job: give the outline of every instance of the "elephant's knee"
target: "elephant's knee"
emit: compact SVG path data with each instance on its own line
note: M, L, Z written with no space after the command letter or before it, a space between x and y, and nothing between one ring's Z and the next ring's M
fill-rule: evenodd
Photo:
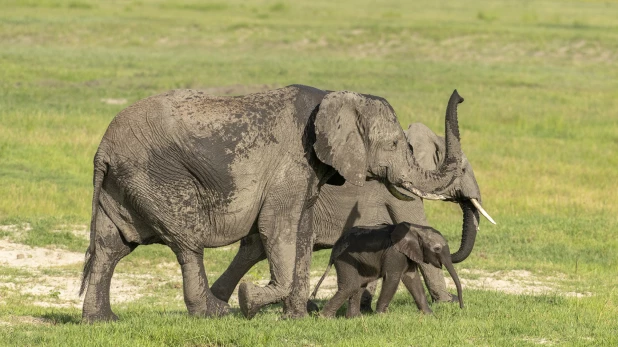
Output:
M286 297L290 295L292 291L292 281L282 281L278 283L275 283L275 286L276 290L281 297Z

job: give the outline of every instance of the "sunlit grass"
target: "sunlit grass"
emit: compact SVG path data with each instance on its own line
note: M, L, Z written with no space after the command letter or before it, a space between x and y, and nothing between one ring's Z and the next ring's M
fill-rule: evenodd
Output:
M472 164L483 194L483 204L499 225L482 222L473 255L458 267L490 271L527 270L540 276L561 275L563 291L591 292L593 296L580 299L551 296L530 297L467 289L465 310L439 305L433 318L416 315L408 294L398 294L389 315L352 320L278 321L280 307L273 307L249 322L238 315L219 320L189 318L186 314L177 282L147 284L139 301L114 306L122 322L91 327L78 325L80 312L76 309L29 306L30 297L13 296L3 282L35 275L25 270L0 268L0 317L11 325L0 325L0 341L6 344L80 345L85 343L175 345L329 345L534 345L545 343L572 345L616 345L612 323L616 321L618 241L609 234L618 227L618 200L615 195L618 178L618 97L618 3L597 1L423 1L419 2L325 1L296 2L278 1L117 1L11 0L0 3L0 224L29 224L31 229L14 232L0 231L0 236L37 247L55 246L83 253L88 242L66 225L88 225L92 192L92 157L107 126L116 113L141 98L174 88L213 88L238 84L252 88L300 83L333 90L346 89L383 96L393 105L403 126L420 121L441 134L447 98L455 87L466 100L459 109L463 149ZM118 274L169 275L176 258L164 245L139 248L118 265ZM461 213L455 204L426 203L430 222L447 236L453 249L459 242ZM234 250L207 250L205 262L211 283L233 258ZM31 325L8 316L44 317L53 325ZM328 251L315 253L313 271L322 271L328 259ZM269 278L265 261L250 272L249 280ZM78 275L78 265L60 269ZM108 104L107 99L126 100L126 104Z

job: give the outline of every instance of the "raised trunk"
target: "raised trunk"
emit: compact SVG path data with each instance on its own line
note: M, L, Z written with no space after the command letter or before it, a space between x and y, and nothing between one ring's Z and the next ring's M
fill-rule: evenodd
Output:
M463 213L463 219L461 243L458 250L451 255L452 261L454 263L458 263L464 261L470 254L474 246L479 223L479 213L470 201L466 200L459 203Z
M452 197L445 195L450 189L458 174L458 170L461 162L462 153L461 149L457 115L457 105L465 100L455 90L452 94L449 100L446 112L445 123L445 135L446 149L445 158L440 166L435 170L429 170L423 169L419 164L410 150L408 157L410 171L408 176L409 182L403 182L402 187L414 194L426 199L439 200L444 200Z
M449 252L450 252L447 245L441 254L441 261L451 277L457 289L457 294L459 301L460 308L463 308L464 306L461 283L456 271L455 271Z

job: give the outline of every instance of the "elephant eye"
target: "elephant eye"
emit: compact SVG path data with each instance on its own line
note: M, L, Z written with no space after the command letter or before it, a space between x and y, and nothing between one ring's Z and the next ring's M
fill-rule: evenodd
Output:
M396 139L397 140L393 140L390 144L389 143L386 147L387 150L392 151L396 149L398 144L398 140Z

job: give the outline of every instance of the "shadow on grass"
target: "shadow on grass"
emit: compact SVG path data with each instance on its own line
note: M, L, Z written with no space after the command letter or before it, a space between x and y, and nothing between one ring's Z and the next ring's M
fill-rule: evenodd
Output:
M70 314L58 312L54 312L50 313L45 313L39 317L46 319L51 323L55 325L60 324L81 324L81 316L74 314Z

